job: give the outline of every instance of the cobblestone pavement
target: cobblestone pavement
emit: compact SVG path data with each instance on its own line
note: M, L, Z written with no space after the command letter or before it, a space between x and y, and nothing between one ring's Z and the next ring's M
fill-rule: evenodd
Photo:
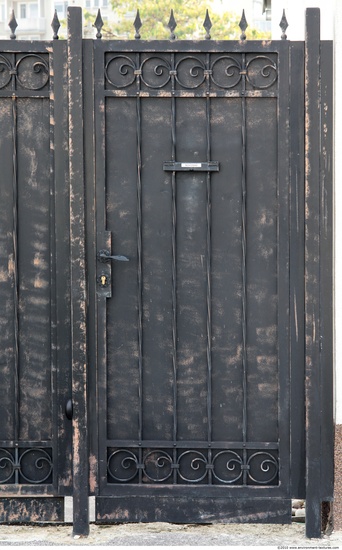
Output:
M269 525L255 524L243 525L239 524L219 525L178 525L163 523L151 524L99 525L91 525L89 538L73 538L71 525L17 526L0 525L0 546L120 546L205 546L223 546L227 547L242 546L246 547L265 546L283 549L316 548L342 548L342 531L317 539L305 539L305 526L301 523L294 523L290 525Z

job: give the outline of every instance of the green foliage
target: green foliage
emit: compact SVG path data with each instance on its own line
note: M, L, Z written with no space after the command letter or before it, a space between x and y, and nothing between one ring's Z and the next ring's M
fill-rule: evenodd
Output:
M123 39L134 38L135 33L133 25L138 6L142 23L140 33L142 39L168 39L170 35L168 25L171 9L173 9L177 25L175 33L177 39L203 39L206 32L203 27L206 11L208 7L212 26L210 33L213 39L218 40L228 39L233 40L239 40L241 33L239 26L241 16L234 13L216 13L211 0L157 0L145 0L137 2L136 0L110 0L115 14L116 23L109 25L105 24L102 33L104 38L114 37ZM248 27L246 33L248 39L271 39L270 33L265 33ZM85 18L89 20L91 14L85 14Z

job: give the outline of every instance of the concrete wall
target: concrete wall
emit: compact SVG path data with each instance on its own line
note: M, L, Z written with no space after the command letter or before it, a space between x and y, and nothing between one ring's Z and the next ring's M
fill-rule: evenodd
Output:
M335 367L336 417L335 452L335 487L334 520L335 529L342 529L342 248L341 244L342 230L342 216L339 214L342 210L342 160L341 156L342 146L342 54L342 1L336 0L334 15L334 42L335 100L334 104L335 112L335 133L334 137L335 143L335 333L336 339L335 352L336 356L335 361Z

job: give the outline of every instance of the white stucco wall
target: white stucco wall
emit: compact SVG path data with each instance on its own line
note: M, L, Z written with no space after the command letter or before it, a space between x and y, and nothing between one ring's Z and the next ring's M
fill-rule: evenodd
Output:
M335 78L335 100L334 104L335 114L335 133L334 137L335 159L335 334L336 338L335 353L335 371L336 381L335 385L336 399L336 420L337 424L342 424L342 248L341 244L342 230L342 65L342 0L336 0L334 19L335 23L334 42L334 48L335 60L334 64Z

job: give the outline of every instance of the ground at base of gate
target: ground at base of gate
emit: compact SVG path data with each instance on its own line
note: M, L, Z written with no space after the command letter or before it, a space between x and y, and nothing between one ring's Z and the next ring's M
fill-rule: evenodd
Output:
M129 546L246 546L268 546L286 550L304 548L342 548L342 531L334 532L329 536L324 536L320 539L305 539L305 525L301 523L294 523L290 525L235 524L223 525L179 525L163 523L147 524L101 525L91 524L89 538L73 538L71 525L17 526L4 525L0 526L0 546Z

